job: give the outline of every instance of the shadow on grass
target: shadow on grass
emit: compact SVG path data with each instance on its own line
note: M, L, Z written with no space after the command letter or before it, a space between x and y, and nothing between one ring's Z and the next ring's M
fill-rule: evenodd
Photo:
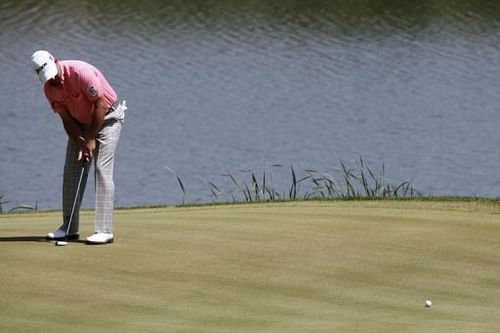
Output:
M45 237L41 236L11 236L9 237L0 237L0 242L46 242L50 241Z
M12 236L8 237L0 237L0 243L3 242L48 242L46 243L54 242L53 240L49 240L46 236ZM85 240L67 240L68 243L85 243Z

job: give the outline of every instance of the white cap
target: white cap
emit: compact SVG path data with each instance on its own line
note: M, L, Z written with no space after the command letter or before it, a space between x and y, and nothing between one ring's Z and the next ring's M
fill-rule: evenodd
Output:
M44 83L49 80L54 78L58 74L58 70L55 62L55 58L48 52L43 50L35 51L31 57L32 68L38 76L41 82Z

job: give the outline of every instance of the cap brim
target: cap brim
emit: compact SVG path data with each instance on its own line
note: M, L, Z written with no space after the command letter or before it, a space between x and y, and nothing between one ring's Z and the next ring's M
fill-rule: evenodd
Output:
M38 76L41 82L44 83L51 79L55 78L55 77L58 73L57 67L55 62L49 61L45 67L44 69L39 72Z

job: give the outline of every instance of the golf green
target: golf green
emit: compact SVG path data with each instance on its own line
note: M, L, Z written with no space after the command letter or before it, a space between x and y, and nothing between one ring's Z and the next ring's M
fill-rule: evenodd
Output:
M59 226L60 212L0 215L0 332L423 332L497 332L500 307L500 208L499 202L464 201L307 201L296 202L147 209L124 209L115 211L115 243L103 246L89 246L77 241L60 248L44 240L45 234ZM93 213L85 210L81 217L82 240L93 232ZM425 300L433 300L432 308L423 307Z

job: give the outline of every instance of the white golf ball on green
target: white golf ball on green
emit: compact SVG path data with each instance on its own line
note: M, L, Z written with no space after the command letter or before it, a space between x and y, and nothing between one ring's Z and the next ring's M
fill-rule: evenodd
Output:
M431 307L432 305L432 301L430 300L426 300L425 303L425 307Z

